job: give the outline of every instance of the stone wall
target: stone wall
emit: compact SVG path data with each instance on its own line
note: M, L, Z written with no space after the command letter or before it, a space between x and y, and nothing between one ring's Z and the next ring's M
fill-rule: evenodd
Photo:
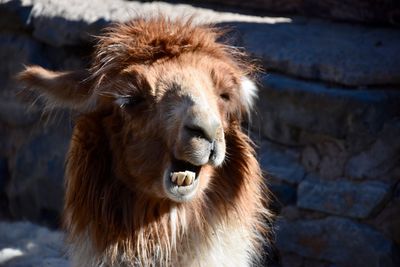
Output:
M251 10L264 13L267 12L275 14L286 14L309 16L335 20L371 24L375 24L388 25L398 27L400 26L400 2L395 0L282 0L278 1L270 0L254 0L250 1L234 0L202 0L188 1L180 0L184 2L200 4L207 2L224 6L229 6L235 8L242 8L246 10Z
M197 22L212 22L233 28L232 38L236 45L245 47L266 68L266 74L259 75L260 94L257 108L251 122L252 135L259 145L259 160L266 173L266 181L274 194L272 207L279 215L276 222L276 246L279 256L275 265L288 267L333 266L399 266L400 225L400 31L395 29L337 23L307 18L262 17L251 15L243 15L177 4L115 1L0 0L0 219L28 220L53 227L57 226L63 199L63 162L73 124L74 115L65 111L43 112L39 98L33 105L12 79L13 75L23 68L23 64L36 64L53 69L73 69L85 67L93 45L91 34L96 34L110 22L128 20L139 13L154 14L160 10L172 16L195 13Z

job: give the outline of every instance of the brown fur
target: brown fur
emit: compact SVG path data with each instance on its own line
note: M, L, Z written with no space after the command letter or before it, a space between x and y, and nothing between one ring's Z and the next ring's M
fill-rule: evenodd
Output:
M272 216L265 208L267 197L261 172L248 138L242 132L240 126L243 114L247 109L240 99L239 85L241 77L250 73L253 68L238 50L217 42L221 33L212 27L193 26L191 22L173 21L162 18L147 20L141 19L111 27L99 40L91 67L86 76L75 74L61 74L62 78L74 76L73 82L63 79L49 82L46 78L53 73L37 67L30 67L18 77L30 87L40 87L43 92L51 91L49 98L56 102L80 104L85 101L86 107L95 105L77 120L68 154L66 177L65 226L69 234L69 241L76 245L89 238L93 246L98 263L142 265L180 265L182 251L201 245L212 248L212 239L218 227L249 229L253 256L259 252L263 238L268 231L264 221ZM160 177L171 158L171 151L182 142L180 135L179 119L170 115L183 99L181 94L184 90L172 90L176 86L199 86L207 97L211 109L216 111L222 122L226 145L226 155L223 164L217 167L206 165L202 167L199 191L192 201L181 203L171 201L162 191ZM136 106L122 109L113 103L114 98L132 94L142 101ZM171 215L172 208L176 211L177 220L173 221ZM74 81L78 86L72 86L73 91L60 87L69 87ZM178 153L191 153L185 150Z

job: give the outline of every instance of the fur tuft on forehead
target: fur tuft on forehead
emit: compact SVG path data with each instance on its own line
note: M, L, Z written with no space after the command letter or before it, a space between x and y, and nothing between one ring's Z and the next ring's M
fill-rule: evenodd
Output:
M104 73L110 71L121 71L130 66L138 64L142 65L146 64L150 65L160 60L166 60L178 57L183 54L188 53L203 53L214 58L228 62L242 71L244 75L250 73L254 68L246 58L246 54L235 47L220 43L219 40L225 32L209 25L195 25L192 19L184 20L173 20L163 17L145 19L143 18L123 23L116 24L108 29L103 35L99 37L94 56L94 61L91 69L94 75Z

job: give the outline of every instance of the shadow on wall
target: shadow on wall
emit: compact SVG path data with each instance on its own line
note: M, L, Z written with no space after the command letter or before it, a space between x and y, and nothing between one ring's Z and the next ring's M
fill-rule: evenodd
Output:
M396 27L400 27L400 5L399 1L387 0L376 1L372 0L333 1L315 0L302 1L294 0L277 1L269 0L255 0L251 1L231 0L197 0L193 1L177 0L169 0L166 2L175 3L185 3L204 8L211 8L215 10L262 16L268 15L273 16L281 16L296 15L321 18L351 23L364 23L370 25L392 26Z

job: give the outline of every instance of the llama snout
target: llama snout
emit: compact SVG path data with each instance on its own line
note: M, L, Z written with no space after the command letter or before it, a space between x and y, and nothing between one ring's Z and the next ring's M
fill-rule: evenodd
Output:
M205 170L210 166L217 166L221 165L225 157L225 153L226 149L225 144L224 132L221 120L212 110L204 105L199 105L195 102L190 105L180 114L181 122L174 146L171 162L164 175L164 189L167 196L171 199L178 202L185 202L190 200L195 196L200 184L206 185L210 175Z
M186 112L184 121L180 130L180 137L177 142L175 158L187 161L194 165L199 166L207 164L218 166L223 162L225 155L225 147L224 132L220 118L214 114L208 109L196 106L191 106Z

